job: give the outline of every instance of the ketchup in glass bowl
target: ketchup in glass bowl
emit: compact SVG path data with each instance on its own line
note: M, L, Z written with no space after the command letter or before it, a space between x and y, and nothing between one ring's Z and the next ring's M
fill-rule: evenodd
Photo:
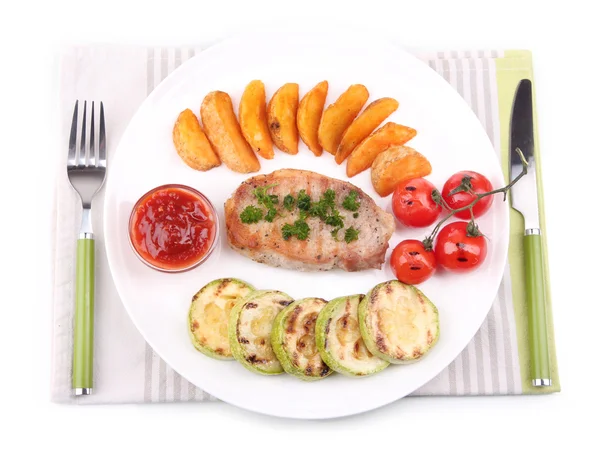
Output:
M157 270L167 272L180 272L192 269L205 261L214 250L218 233L218 220L216 212L210 201L199 191L183 185L171 184L157 187L142 196L133 207L129 222L129 237L131 246L139 259L147 265Z

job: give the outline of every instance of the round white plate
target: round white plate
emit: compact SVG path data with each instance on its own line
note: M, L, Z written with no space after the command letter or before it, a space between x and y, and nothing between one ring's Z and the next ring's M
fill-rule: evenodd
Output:
M336 374L320 381L308 383L287 375L267 377L249 372L238 363L213 360L196 351L189 340L186 324L191 297L206 283L220 277L239 277L258 288L281 289L297 299L312 296L328 299L367 291L374 285L394 278L387 261L383 269L351 273L340 271L305 273L269 267L252 261L228 249L222 205L239 184L251 175L236 174L223 165L205 173L189 169L179 158L172 144L172 128L178 113L189 106L197 115L204 96L213 89L230 93L236 110L245 85L254 78L264 80L268 98L285 82L298 82L302 95L324 78L330 83L327 105L335 100L351 83L362 83L370 90L370 100L391 95L400 102L399 110L388 119L415 128L419 134L408 144L428 157L434 170L429 179L441 189L445 180L458 170L471 169L487 175L495 186L503 185L502 173L494 149L475 115L448 83L418 59L383 40L340 34L292 34L274 37L266 32L232 38L204 51L169 75L143 103L127 128L109 168L105 205L105 242L112 275L121 298L135 325L155 351L178 373L207 392L224 401L246 409L275 416L299 418L331 418L368 411L404 397L437 375L460 353L480 327L496 295L505 264L508 245L508 207L498 195L491 210L478 223L489 239L489 254L481 269L467 275L440 273L419 287L439 307L441 331L439 342L421 362L405 366L392 366L377 375L359 380ZM178 274L156 272L140 262L129 247L127 225L132 206L140 196L152 188L165 183L183 183L199 189L213 201L220 217L221 233L218 246L208 261L192 271ZM261 174L282 168L308 169L346 181L345 165L338 166L327 152L317 159L303 144L295 157L278 152L272 161L261 159ZM391 196L381 199L372 188L368 170L350 180L370 195L383 208L390 212ZM423 238L428 230L398 228L391 241L387 256L402 238Z

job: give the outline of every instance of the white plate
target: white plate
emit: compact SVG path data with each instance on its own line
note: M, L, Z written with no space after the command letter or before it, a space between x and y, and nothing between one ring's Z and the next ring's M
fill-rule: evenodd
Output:
M232 38L204 51L177 69L146 99L127 128L109 168L105 206L105 242L112 275L121 298L136 326L156 352L178 373L217 398L246 409L275 416L299 418L331 418L368 411L404 397L437 375L460 353L480 327L496 295L506 260L508 244L508 208L499 195L479 224L489 239L489 254L482 268L468 275L438 274L420 287L439 308L441 329L440 341L422 361L408 366L393 366L370 378L352 379L336 374L318 382L308 383L287 375L265 377L249 372L238 363L213 360L196 351L189 340L186 328L187 311L192 295L211 279L236 276L260 288L280 289L295 298L315 296L327 299L367 291L375 284L394 278L386 262L384 269L350 273L342 271L303 273L269 267L249 260L227 248L222 206L227 198L248 175L237 174L222 166L202 174L187 167L176 154L171 137L173 123L181 110L189 106L197 115L202 99L210 90L228 91L236 109L245 85L254 78L264 80L268 97L285 82L299 82L302 95L323 78L330 82L327 105L336 99L351 83L362 83L370 90L371 100L389 95L400 101L400 109L388 119L418 129L418 136L408 144L429 157L434 170L429 179L441 189L445 180L458 170L471 169L487 175L495 186L503 185L503 176L495 152L478 119L451 86L419 60L381 39L329 34L273 36L266 32ZM220 217L221 235L216 250L205 264L185 274L166 274L152 270L138 260L128 245L127 226L132 206L140 196L152 188L165 183L183 183L199 189L213 201ZM346 181L345 165L337 166L329 153L316 159L303 144L297 157L278 153L272 161L261 160L263 174L285 167L313 170ZM374 198L381 207L391 212L391 196L382 199L373 191L368 170L350 180ZM428 230L398 229L390 243L387 258L401 238L422 238Z

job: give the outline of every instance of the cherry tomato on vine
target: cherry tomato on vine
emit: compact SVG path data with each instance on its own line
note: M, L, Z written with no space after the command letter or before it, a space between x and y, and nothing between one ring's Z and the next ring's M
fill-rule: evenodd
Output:
M422 242L417 240L404 240L397 245L394 249L391 256L390 263L396 277L400 281L407 284L413 285L421 283L428 279L434 272L436 268L436 259L433 250L426 250Z
M460 171L451 176L446 182L443 187L442 196L447 205L453 210L467 206L476 199L476 195L492 191L493 189L491 182L484 176L474 171ZM489 210L493 202L493 195L481 198L473 207L473 214L475 218L479 217ZM470 219L470 211L467 209L454 214L457 218L464 219ZM461 184L463 187L461 191Z
M485 259L487 255L487 247L486 238L479 231L476 225L470 222L464 222L460 221L451 223L443 227L438 234L435 246L435 256L438 263L446 269L457 272L466 272L478 268Z
M434 201L432 197L432 193L435 187L432 183L422 177L401 182L394 190L392 200L392 209L399 222L406 226L415 227L425 227L431 225L439 216L442 210L441 206Z

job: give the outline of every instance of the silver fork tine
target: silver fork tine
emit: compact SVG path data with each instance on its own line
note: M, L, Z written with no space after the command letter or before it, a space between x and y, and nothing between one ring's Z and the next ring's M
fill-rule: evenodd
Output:
M84 101L82 124L81 138L80 145L80 152L79 157L77 163L78 166L85 166L86 162L86 148L85 144L86 138L86 119L87 101Z
M73 114L69 142L68 160L67 167L73 167L76 165L77 149L77 133L78 101L76 101Z
M88 166L92 167L96 166L96 162L95 139L95 131L94 108L94 103L92 100L91 113L90 132L89 155L89 159Z
M99 149L98 166L106 168L106 141L105 126L105 122L103 102L100 102L100 118L99 141Z

